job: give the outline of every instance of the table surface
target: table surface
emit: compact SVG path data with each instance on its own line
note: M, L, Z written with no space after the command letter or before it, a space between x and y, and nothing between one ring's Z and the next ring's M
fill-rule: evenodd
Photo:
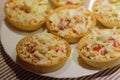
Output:
M120 80L120 66L116 66L116 67L104 70L92 75L84 76L76 78L62 78L58 79L56 78L46 77L34 74L34 73L27 71L23 69L18 65L12 61L12 60L7 54L4 50L4 47L3 49L2 45L0 41L0 80ZM3 21L5 17L3 8L6 0L0 0L0 27L2 23L2 19Z

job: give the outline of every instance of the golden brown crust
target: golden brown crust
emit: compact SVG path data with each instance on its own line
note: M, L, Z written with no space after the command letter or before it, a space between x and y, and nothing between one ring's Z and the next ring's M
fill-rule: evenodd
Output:
M81 35L74 37L75 36L71 37L67 36L62 37L63 38L69 43L71 44L76 43L80 40L81 37L85 35L86 34L81 34ZM57 8L54 12L48 15L48 17L52 14L57 13L62 10L67 9L72 9L80 7L78 6L80 5L75 6L77 5L68 5L61 7ZM58 33L52 31L52 29L49 23L49 19L47 19L46 22L47 27L50 32L56 35L61 37ZM93 23L90 28L90 29L94 27L95 27L96 23L96 19L95 19L93 14L89 11L88 11L90 16L92 16ZM89 31L89 30L88 29L88 31Z
M58 3L57 0L51 0L51 2L55 5L59 7L60 6L65 6L63 5ZM79 5L79 6L84 4L86 0L81 0L79 3L73 4L72 5ZM70 4L67 4L67 5L71 5ZM66 5L66 4L65 4L65 5Z
M11 1L9 0L8 0L5 5L4 7L4 11L7 19L15 28L25 31L32 31L36 30L41 27L42 27L42 26L45 22L47 20L38 21L40 22L35 23L37 21L34 20L30 22L34 22L35 24L24 24L20 22L13 19L13 17L9 16L7 10L7 4ZM51 9L49 5L47 4L42 4L48 6L48 11L50 14L51 10ZM24 23L26 23L25 21Z
M42 74L52 72L57 70L63 67L66 61L63 61L62 63L54 65L48 66L43 66L30 64L19 57L17 55L17 59L16 62L21 66L27 70L30 71L37 73L41 73Z
M78 53L80 57L81 58L82 58L84 62L91 66L98 68L102 68L101 69L113 67L119 64L120 64L120 56L115 58L111 58L110 60L105 59L107 60L100 60L102 61L98 60L93 60L86 57L81 53L80 49L84 44L84 42L89 42L87 41L88 39L87 40L88 36L89 35L92 33L88 33L87 35L80 40L76 48L77 48ZM118 33L120 33L119 31ZM105 30L105 29L104 28L104 30Z
M45 22L46 21L41 21L39 24L35 25L24 25L21 23L14 21L8 16L6 15L7 20L16 28L23 31L33 31L39 29L41 26L42 28L42 26Z
M99 0L95 0L95 1L92 8L94 16L95 16L98 21L102 23L105 27L111 28L116 27L120 27L120 21L116 20L113 20L109 21L109 19L106 23L106 20L105 20L96 14L96 9L95 9L99 2Z
M59 63L55 63L51 64L52 63L48 64L39 64L33 63L21 55L21 53L19 49L21 48L19 48L23 42L27 39L32 38L31 36L33 35L30 36L27 36L19 41L16 47L17 57L17 63L19 64L30 71L38 73L46 73L55 71L59 69L64 66L65 63L70 55L71 51L71 49L68 43L64 40L63 39L61 40L65 41L65 43L67 47L67 53L65 54L67 54L65 58L62 59L64 60L57 62Z

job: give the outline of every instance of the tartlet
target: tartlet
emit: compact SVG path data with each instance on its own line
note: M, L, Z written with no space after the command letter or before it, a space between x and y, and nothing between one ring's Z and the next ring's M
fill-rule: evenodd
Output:
M71 49L68 43L63 39L59 38L59 37L54 35L50 33L44 32L40 32L42 33L31 35L29 35L25 37L19 41L16 47L17 57L17 63L19 64L26 69L28 69L30 71L38 73L46 73L55 71L59 69L64 66L65 63L69 57L71 52Z
M95 0L93 7L93 12L98 21L102 23L105 27L111 28L116 27L120 27L120 0Z
M74 43L78 42L81 37L85 35L85 33L89 31L89 30L95 26L96 22L96 20L91 12L89 11L83 6L68 5L66 6L60 7L55 10L54 12L49 15L47 20L46 21L47 27L50 32L54 34L63 38L70 43Z
M88 33L85 37L80 40L77 46L77 50L80 57L81 58L82 58L84 62L91 66L98 68L109 68L117 65L120 64L120 31L113 29L106 29L102 30L98 30L91 32L93 33Z
M86 0L51 0L51 2L55 4L57 6L61 6L73 4L71 5L80 5L84 4Z
M33 31L39 28L45 23L47 15L49 14L51 10L49 5L48 4L45 0L8 0L5 5L4 9L5 11L6 17L11 24L15 27L21 30L26 31Z

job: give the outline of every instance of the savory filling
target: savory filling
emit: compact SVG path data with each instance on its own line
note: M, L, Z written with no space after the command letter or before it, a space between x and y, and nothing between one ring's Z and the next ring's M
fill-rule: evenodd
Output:
M107 22L109 19L109 21L113 21L116 20L116 21L120 20L120 0L98 0L98 3L96 3L96 7L95 8L97 16L101 17L102 18Z
M56 0L58 3L63 5L68 4L77 4L83 1L84 0Z
M82 34L86 33L93 23L92 15L91 17L90 14L88 10L82 6L81 7L72 9L67 9L61 10L57 13L52 13L54 14L50 15L48 19L49 19L49 23L52 31L58 34L63 37L66 36L71 36L69 37L74 36L78 36L78 37Z
M29 25L32 24L32 25L40 23L42 21L44 21L48 13L48 9L47 2L44 0L9 0L5 7L6 8L6 12L9 18L11 18L13 21L21 23L25 25Z
M120 34L115 30L101 30L103 31L98 31L94 32L89 35L88 36L86 40L87 40L84 44L80 50L83 55L87 58L94 60L108 60L112 58L115 58L120 56Z
M52 64L57 63L63 61L63 60L67 55L67 50L66 43L64 41L53 35L45 32L41 32L43 33L37 34L36 35L29 38L24 41L25 42L19 45L21 45L19 49L21 54L20 55L22 56L33 63L40 64Z

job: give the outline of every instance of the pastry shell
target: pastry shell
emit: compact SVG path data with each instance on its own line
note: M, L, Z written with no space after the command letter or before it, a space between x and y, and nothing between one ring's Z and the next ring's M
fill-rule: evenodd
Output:
M20 20L15 20L15 18L8 15L11 14L13 14L7 11L7 7L10 2L10 0L8 0L5 5L4 8L4 10L7 20L16 28L23 31L33 31L39 29L41 27L43 27L41 26L45 23L46 19L42 20L38 22L37 22L35 18L35 20L31 20L31 23L25 24L23 24L27 22L23 21L25 22L20 22ZM51 9L49 5L47 4L42 4L48 7L48 12L47 10L48 14L51 12ZM10 8L9 7L9 9L10 9ZM28 12L28 14L29 14L29 13ZM22 13L22 15L23 15L23 14ZM47 17L47 16L46 15L46 17Z
M86 34L81 33L83 34L81 34L78 36L70 36L66 35L63 37L62 38L66 40L67 42L71 44L76 43L80 40L80 38L84 36ZM70 9L74 9L79 7L81 6L76 5L78 6L74 5L68 5L61 7L57 8L54 12L48 15L48 17L49 18L49 16L50 16L55 13L59 13L61 10ZM88 33L90 29L94 27L95 27L96 21L96 19L95 19L93 14L89 11L88 10L89 16L93 17L92 18L92 24L88 30ZM62 37L60 36L61 35L57 33L52 31L54 29L50 27L49 19L46 20L46 21L46 23L47 27L50 32L56 35Z
M21 55L22 54L19 49L20 49L21 44L25 43L23 42L30 39L32 37L30 36L34 36L34 35L30 35L28 36L27 36L20 40L16 46L17 58L16 60L19 65L20 65L27 70L33 72L43 74L43 73L47 73L55 71L63 67L65 64L70 55L71 51L71 49L68 43L64 40L63 39L61 40L65 41L65 43L67 47L66 49L67 49L66 55L67 53L66 57L65 57L60 61L56 63L42 64L37 64L33 62L32 62L28 59ZM60 39L61 39L61 38L57 37Z
M111 20L107 19L107 21L103 18L105 17L101 18L103 17L97 15L96 13L97 9L96 11L96 7L99 3L99 0L95 0L95 1L92 8L93 13L98 21L106 27L109 28L118 27L119 29L120 25L120 21L118 20Z
M76 48L80 58L86 63L91 66L98 69L104 69L113 67L120 64L120 56L119 56L115 58L111 58L109 61L108 59L102 60L93 60L88 58L84 56L80 50L81 47L82 49L82 47L87 40L88 36L88 35L92 35L89 33L81 39L77 45L77 47ZM119 31L119 33L120 33L120 32Z

